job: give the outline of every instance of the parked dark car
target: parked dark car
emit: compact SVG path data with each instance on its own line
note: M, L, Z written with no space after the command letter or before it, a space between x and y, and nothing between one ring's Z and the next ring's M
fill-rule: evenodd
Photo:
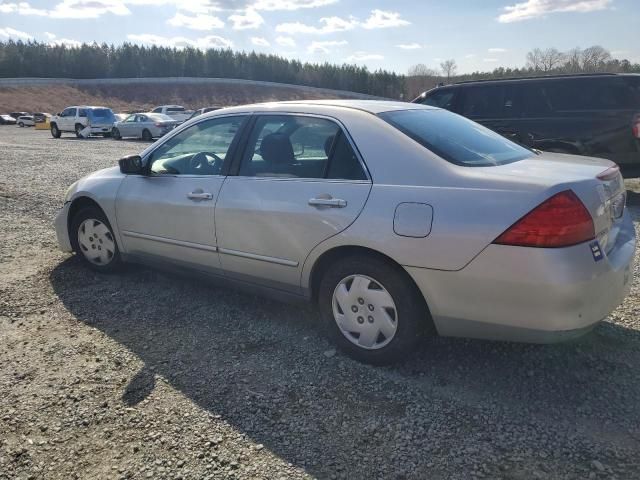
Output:
M16 120L15 118L9 115L5 114L1 115L0 116L0 125L15 125L17 121Z
M638 171L640 167L640 74L590 74L464 82L432 89L419 96L413 102L445 108L469 118L523 145L545 151L601 157L612 160L628 170Z
M42 123L46 122L47 118L51 118L51 114L43 112L35 112L37 113L33 113L33 115L35 123Z
M24 112L13 112L9 113L10 116L17 120L20 116L24 116L29 115L29 114L30 113L22 111Z

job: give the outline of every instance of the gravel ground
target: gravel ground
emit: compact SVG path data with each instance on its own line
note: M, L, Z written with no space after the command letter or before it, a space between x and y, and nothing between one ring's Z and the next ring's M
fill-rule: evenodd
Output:
M69 184L91 171L114 164L118 157L143 150L144 143L97 139L51 138L47 131L0 127L0 355L0 479L147 478L234 478L499 479L640 479L640 297L637 269L632 293L620 307L590 335L573 343L543 346L439 338L426 341L417 354L402 366L379 368L361 365L335 352L320 332L312 309L282 304L144 268L131 267L121 274L105 277L88 271L74 258L57 250L51 222Z

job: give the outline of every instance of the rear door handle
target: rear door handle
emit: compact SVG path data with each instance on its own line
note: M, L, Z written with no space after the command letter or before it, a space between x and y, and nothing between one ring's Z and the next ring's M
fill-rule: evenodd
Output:
M321 206L339 208L343 208L347 206L347 201L342 199L332 198L311 198L308 202L309 205L314 206Z
M211 193L194 191L196 192L187 193L187 197L190 199L197 200L210 200L214 197Z

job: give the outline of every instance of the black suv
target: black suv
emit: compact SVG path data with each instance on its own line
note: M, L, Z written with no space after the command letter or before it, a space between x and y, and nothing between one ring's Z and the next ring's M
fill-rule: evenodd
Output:
M588 75L570 75L464 82L432 89L419 96L412 102L444 108L465 116L521 144L540 150L608 158L629 171L640 172L640 74L592 74Z

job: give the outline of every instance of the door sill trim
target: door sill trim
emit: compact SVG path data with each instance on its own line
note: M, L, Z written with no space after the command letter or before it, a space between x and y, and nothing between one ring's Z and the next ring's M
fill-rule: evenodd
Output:
M204 245L202 244L184 241L172 239L129 231L122 231L122 235L129 237L138 238L157 242L186 247L201 250L213 252L217 252L218 248L215 246Z
M218 248L219 253L224 254L245 258L277 264L292 267L296 267L300 264L296 261L295 261L273 257L250 253L239 251L223 248Z

